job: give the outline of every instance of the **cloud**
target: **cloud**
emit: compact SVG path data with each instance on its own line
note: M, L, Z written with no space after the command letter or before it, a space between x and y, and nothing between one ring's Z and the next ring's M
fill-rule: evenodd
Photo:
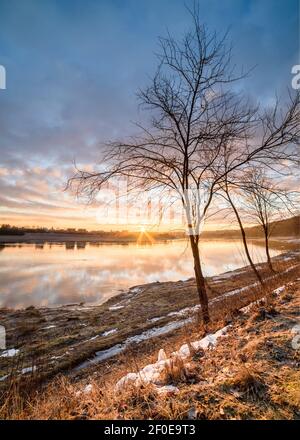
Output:
M131 121L143 120L146 116L139 112L135 93L138 88L146 84L156 65L157 35L165 35L167 27L176 37L180 37L189 24L189 16L181 0L147 1L129 0L125 3L121 1L65 0L57 1L19 0L2 0L0 22L0 63L7 68L7 89L0 92L0 172L1 210L24 207L22 212L44 209L44 203L59 216L62 202L80 211L81 207L61 192L71 171L73 159L85 165L93 165L98 159L104 141L130 135L136 131ZM291 0L286 4L279 0L251 1L229 0L225 2L200 0L201 19L220 34L230 27L230 35L234 43L234 62L247 68L258 65L250 77L240 85L251 94L260 97L266 104L272 99L275 89L281 94L290 81L291 65L298 62L298 0Z

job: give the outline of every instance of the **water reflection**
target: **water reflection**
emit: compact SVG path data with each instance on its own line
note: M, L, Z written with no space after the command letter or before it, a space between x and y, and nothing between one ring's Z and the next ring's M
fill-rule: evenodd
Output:
M41 306L51 306L76 302L101 303L121 290L137 284L159 281L186 279L193 276L193 267L191 253L185 241L174 241L166 243L158 243L152 246L131 244L122 245L78 242L36 245L32 244L12 245L2 246L2 251L0 255L0 307L25 307L30 305ZM204 241L201 246L201 253L203 257L203 267L205 275L214 275L246 265L246 260L240 242L233 241ZM264 251L262 247L253 244L251 248L252 254L257 263L265 260ZM277 255L279 251L272 250L272 255Z

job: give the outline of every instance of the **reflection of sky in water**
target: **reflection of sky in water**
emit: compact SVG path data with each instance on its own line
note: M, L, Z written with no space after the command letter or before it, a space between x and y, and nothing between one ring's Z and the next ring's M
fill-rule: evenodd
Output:
M75 246L58 244L41 246L25 244L21 245L10 245L3 247L0 253L0 306L17 307L22 307L30 305L42 306L64 304L75 302L100 303L117 293L121 289L126 289L134 285L157 281L173 281L193 277L193 264L191 254L185 241L176 241L167 243L141 246L134 244L125 245L107 244L98 245L90 244ZM233 241L204 241L201 245L201 254L203 258L203 270L206 275L214 275L243 266L247 263L240 242ZM256 262L260 262L265 260L263 247L251 245L251 250ZM272 255L280 253L272 250Z

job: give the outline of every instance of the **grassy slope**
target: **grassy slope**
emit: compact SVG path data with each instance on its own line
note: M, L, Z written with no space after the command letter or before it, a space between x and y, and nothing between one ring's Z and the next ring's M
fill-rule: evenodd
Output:
M175 333L151 342L147 350L126 352L126 359L122 358L109 367L109 371L105 374L96 370L80 380L63 377L56 379L45 388L23 398L14 389L0 413L1 418L55 418L62 419L109 418L113 419L120 418L182 419L186 418L219 419L300 419L300 351L292 348L292 327L299 323L300 297L300 281L297 273L293 273L289 281L285 280L286 289L278 296L271 294L266 303L255 304L246 314L232 310L230 315L212 323L211 331L222 327L225 320L232 319L232 326L226 338L222 339L214 350L194 354L187 367L177 365L161 379L167 384L175 384L179 389L178 394L158 395L154 387L150 385L139 388L125 389L119 394L115 392L114 385L119 378L129 371L136 371L156 358L158 349L162 347L169 353L185 342L199 339L203 334L203 330L194 324ZM89 394L82 391L87 383L92 384L92 390Z

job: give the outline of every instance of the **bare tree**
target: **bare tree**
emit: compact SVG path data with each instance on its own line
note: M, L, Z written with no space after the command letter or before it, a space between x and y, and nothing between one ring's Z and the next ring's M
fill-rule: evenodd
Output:
M298 192L284 189L279 187L279 185L275 183L275 179L267 176L266 169L260 168L250 169L246 174L243 182L239 185L244 197L243 208L249 218L260 225L263 232L268 266L271 271L275 273L271 260L269 248L269 239L274 225L273 221L277 219L281 219L294 213L296 209L296 204L298 197Z
M264 287L264 282L262 277L257 268L251 256L247 240L246 233L240 212L236 202L235 201L235 196L238 195L237 191L237 187L236 181L233 185L231 182L228 182L228 175L225 175L223 183L221 188L221 193L229 203L234 213L238 223L240 229L242 240L243 245L247 259L260 284Z
M231 50L226 43L227 35L218 40L216 33L211 34L200 23L198 12L192 11L193 27L179 43L170 36L160 39L159 67L149 87L139 93L142 106L152 111L151 125L147 127L140 127L140 134L126 142L122 141L109 143L103 155L100 167L93 172L78 169L69 183L72 187L74 184L78 193L92 197L110 181L119 178L124 178L129 182L127 189L138 193L159 191L163 194L170 190L179 198L184 209L189 239L194 261L194 268L198 294L204 323L209 322L208 297L199 254L199 244L201 227L219 184L225 176L255 160L259 161L284 159L287 154L285 149L291 139L294 143L297 136L294 120L299 98L294 101L294 107L289 109L290 115L283 115L286 122L278 126L276 118L266 122L265 137L259 144L248 142L254 138L258 125L262 123L257 116L257 108L250 105L248 101L231 90L232 83L242 78L243 74L236 75L231 66ZM224 165L224 157L228 159Z

